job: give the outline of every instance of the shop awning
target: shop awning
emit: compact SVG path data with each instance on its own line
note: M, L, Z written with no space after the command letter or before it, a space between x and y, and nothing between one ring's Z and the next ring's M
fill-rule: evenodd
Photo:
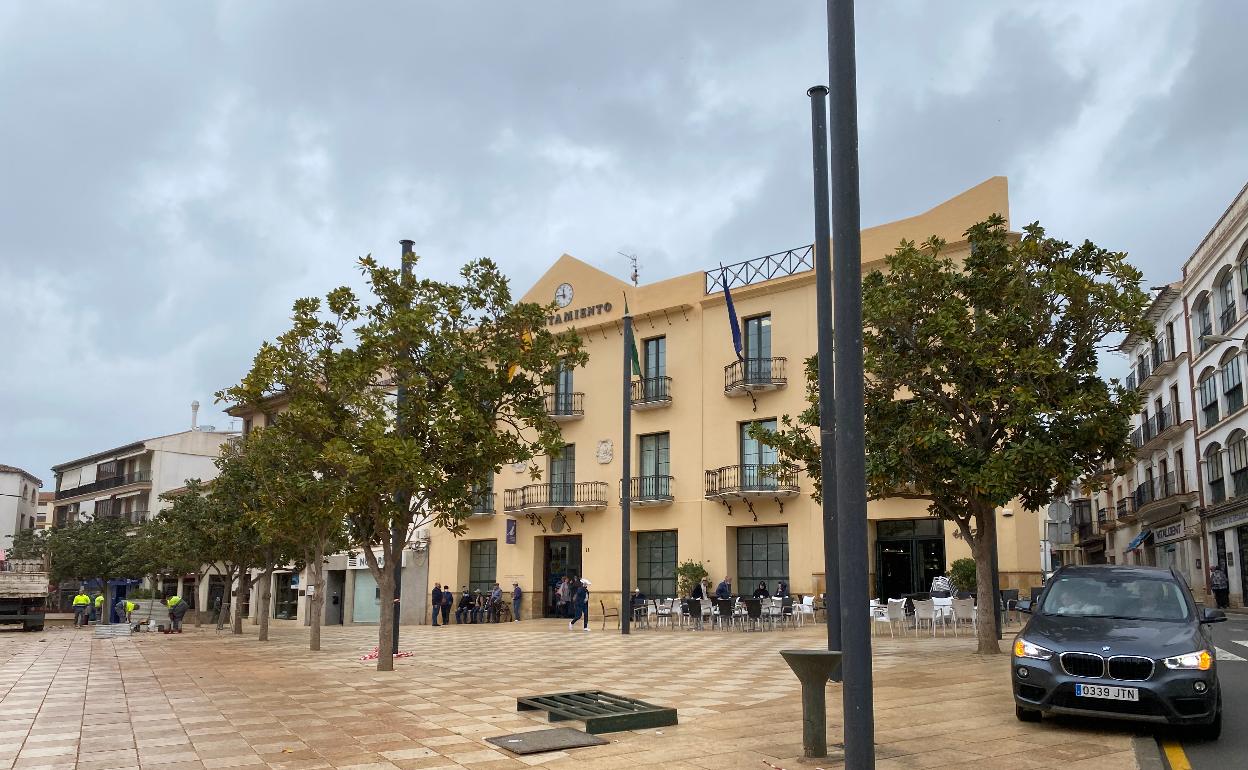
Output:
M1152 529L1145 529L1140 532L1130 543L1126 549L1126 551L1133 551L1140 547L1152 534Z

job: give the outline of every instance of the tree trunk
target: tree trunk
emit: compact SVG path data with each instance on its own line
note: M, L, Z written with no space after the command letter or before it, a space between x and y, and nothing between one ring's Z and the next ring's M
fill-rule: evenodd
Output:
M269 641L269 607L271 598L273 567L269 565L263 572L261 577L262 583L257 610L259 618L259 641Z
M308 571L309 583L308 588L312 593L308 606L310 627L309 646L310 651L319 651L321 647L321 639L322 617L324 603L323 568L323 558L324 542L318 539L314 546L312 557L309 562Z
M377 583L380 600L377 671L392 671L394 667L393 644L395 589L392 566L394 563L391 545L383 542L384 566L379 566L375 556L369 547L365 549L365 557Z
M249 594L252 584L248 567L239 565L237 579L233 584L234 588L234 600L231 619L232 623L232 634L241 636L243 623L242 602L242 593L245 589Z
M200 606L198 601L202 582L207 576L208 570L206 569L201 573L196 573L195 594L195 603L197 607L194 626L199 629L202 625L202 619L204 608Z
M987 503L979 503L975 515L976 531L971 544L973 557L976 563L977 605L976 611L977 633L977 654L999 654L1001 650L996 631L996 617L999 587L993 583L992 560L997 545L995 508Z

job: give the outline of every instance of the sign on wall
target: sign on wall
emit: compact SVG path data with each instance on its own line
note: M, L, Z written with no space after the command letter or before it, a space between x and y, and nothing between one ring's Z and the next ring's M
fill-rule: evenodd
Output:
M1180 539L1184 536L1184 525L1182 519L1164 526L1158 527L1153 530L1155 544L1163 544Z
M513 519L506 519L506 544L517 544L517 520Z

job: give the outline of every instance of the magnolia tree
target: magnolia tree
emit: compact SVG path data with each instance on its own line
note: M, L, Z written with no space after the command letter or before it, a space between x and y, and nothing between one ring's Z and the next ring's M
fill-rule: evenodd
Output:
M1139 287L1141 276L1124 255L1086 242L1079 247L1047 237L1039 224L1026 227L1021 238L1008 232L1002 217L994 216L967 231L971 252L960 264L943 255L944 242L934 238L921 246L905 241L886 261L886 269L864 277L863 299L867 483L871 496L885 496L898 489L918 490L931 500L930 513L954 524L975 558L978 596L994 596L991 565L997 542L997 508L1018 500L1028 509L1038 509L1066 493L1074 483L1129 455L1129 419L1138 407L1138 395L1098 376L1098 353L1118 334L1149 331L1142 317L1149 298ZM780 431L759 434L779 449L783 464L801 467L819 481L817 360L806 361L809 407L795 419L784 416ZM999 653L991 601L978 604L978 651Z
M226 401L257 406L280 394L287 404L274 428L284 431L291 478L273 484L309 493L313 503L290 523L289 534L303 544L314 543L331 521L344 522L349 543L361 551L377 583L383 608L392 607L396 594L393 569L418 524L428 523L458 534L482 486L507 463L529 462L532 477L541 477L533 458L562 449L561 433L545 411L545 388L553 383L560 364L579 366L587 359L574 332L555 336L544 328L552 308L514 301L506 279L491 260L473 261L462 268L458 283L406 277L368 257L359 260L371 294L363 301L348 287L329 292L324 301L312 297L295 302L292 329L259 350L252 369L240 384L217 395ZM393 612L380 613L378 670L393 669Z

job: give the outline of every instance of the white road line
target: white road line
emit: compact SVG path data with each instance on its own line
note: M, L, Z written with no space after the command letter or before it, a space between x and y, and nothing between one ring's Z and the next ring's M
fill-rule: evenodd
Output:
M1228 662L1232 661L1239 662L1245 662L1245 658L1227 651L1219 647L1215 647L1217 661L1222 662ZM1241 642L1237 641L1236 644L1241 644L1248 647L1248 642Z

